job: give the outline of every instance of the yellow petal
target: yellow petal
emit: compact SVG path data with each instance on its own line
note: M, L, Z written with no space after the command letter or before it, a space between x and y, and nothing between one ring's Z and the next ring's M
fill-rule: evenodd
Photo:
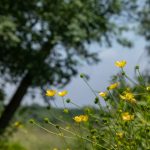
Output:
M115 62L115 66L120 67L118 68L122 68L125 67L126 63L126 61L124 60L120 60L122 61L117 61Z
M100 96L104 98L107 96L107 92L100 92L99 95Z
M62 97L68 94L68 93L65 89L64 91L58 92L58 95Z
M51 97L55 96L56 94L56 90L47 90L45 95Z
M112 84L107 88L110 90L116 89L119 85L119 83L117 82Z

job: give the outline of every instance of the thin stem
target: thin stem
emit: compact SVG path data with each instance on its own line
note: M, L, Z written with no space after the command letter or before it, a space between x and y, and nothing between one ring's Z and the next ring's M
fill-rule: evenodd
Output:
M70 103L81 109L81 106L78 105L71 101L70 102Z
M97 93L96 95L95 91L90 85L84 77L83 80L90 89L95 97L97 97ZM98 101L98 105L101 111L102 110L103 111L102 105L101 105L100 101Z
M59 128L58 129L58 130L62 136L61 136L64 142L66 147L68 147L68 143L66 141L66 139L65 139L63 134Z
M58 127L61 129L69 133L71 133L71 134L80 138L82 138L88 141L93 143L94 142L86 138L75 133L66 129L62 127ZM49 124L56 127L56 125L49 121L48 120L48 124ZM104 148L103 146L96 143L95 144L97 145ZM105 139L103 139L105 142L109 143L109 141L105 141ZM114 148L113 145L112 147ZM106 149L107 149L107 148L106 147Z
M83 149L85 149L85 145L84 140L82 137L83 137L82 131L80 127L80 123L79 125L78 128L79 126L79 131L81 136L81 140L83 147Z
M35 121L33 124L46 131L47 132L57 136L62 136L49 130L45 128L39 124L38 125ZM75 138L75 137L63 136L66 138L76 139Z
M143 85L145 86L145 82L143 77L140 72L138 68L137 71L139 75L141 81L143 81Z
M64 97L62 97L63 104L64 106L64 110L66 108L65 103Z
M95 94L95 90L93 90L93 89L84 77L83 80L91 90L95 97L96 96L97 98L96 92Z

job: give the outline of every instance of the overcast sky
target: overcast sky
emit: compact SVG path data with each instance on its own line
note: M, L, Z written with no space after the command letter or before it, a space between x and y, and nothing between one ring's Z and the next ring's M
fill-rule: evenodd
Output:
M110 48L102 47L98 46L100 45L93 44L90 48L91 50L98 51L99 57L100 57L102 61L97 65L89 66L87 65L81 68L80 67L79 73L84 73L89 75L90 77L89 83L94 89L100 91L104 91L107 86L109 85L110 77L119 71L119 69L114 66L114 62L117 60L125 60L127 61L127 65L125 69L130 76L134 78L134 66L139 64L141 68L144 69L146 68L147 62L146 56L144 50L145 52L145 41L140 37L136 36L132 34L127 35L130 37L127 37L133 41L134 41L134 47L130 49L129 48L125 48L117 44ZM64 88L69 92L67 96L69 98L70 98L76 103L81 106L92 104L93 104L93 101L94 97L92 93L86 85L79 76L73 78L72 81ZM31 97L27 96L26 95L23 101L23 104L30 104L31 102L36 103L43 104L43 100L41 99L40 94L41 93L37 92L37 97L33 100L31 100ZM7 99L9 99L12 95L15 90L15 87L7 85L7 92L8 96ZM62 101L60 98L56 98L56 102L58 106L64 106L62 105Z

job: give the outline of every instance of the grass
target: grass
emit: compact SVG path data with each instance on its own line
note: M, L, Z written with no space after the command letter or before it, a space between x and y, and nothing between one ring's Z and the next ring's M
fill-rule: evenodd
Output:
M38 128L37 129L34 125L33 128L30 124L30 126L27 126L27 128L20 129L19 128L17 132L15 132L11 140L12 142L16 143L16 142L21 144L22 146L26 148L26 150L50 150L56 147L59 148L61 148L63 145L60 144L64 142L62 140L61 138L50 134Z

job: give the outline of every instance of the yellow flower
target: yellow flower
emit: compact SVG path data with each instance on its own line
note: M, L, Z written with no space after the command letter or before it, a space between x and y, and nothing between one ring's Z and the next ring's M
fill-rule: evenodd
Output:
M124 133L122 132L117 132L116 135L117 137L122 138L123 138Z
M119 83L117 82L115 83L114 83L109 86L108 87L109 91L110 90L116 89L119 85Z
M123 113L122 114L122 119L125 121L130 121L134 119L134 115L131 115L127 112Z
M146 89L148 91L150 91L150 86L147 86Z
M47 90L45 95L51 97L55 96L56 94L56 90Z
M64 91L58 92L58 94L59 96L63 97L69 93L65 90Z
M115 66L119 67L120 68L126 67L125 66L127 62L124 60L120 60L122 61L117 61L115 62Z
M76 120L74 121L78 123L82 122L82 118L80 116L76 116L72 119Z
M78 115L80 116L76 116L72 119L76 120L74 121L78 123L83 122L87 122L88 120L88 116L86 115Z
M100 92L99 95L100 96L104 98L107 96L107 92Z
M14 127L18 128L22 128L23 126L21 122L20 121L16 121L14 124Z
M136 99L135 99L133 94L130 92L126 91L125 90L121 96L120 94L120 98L123 100L127 101L131 103L135 103L134 104L136 103Z
M58 148L53 148L53 150L58 150Z
M87 122L88 120L88 116L86 115L81 115L82 119L83 122Z

